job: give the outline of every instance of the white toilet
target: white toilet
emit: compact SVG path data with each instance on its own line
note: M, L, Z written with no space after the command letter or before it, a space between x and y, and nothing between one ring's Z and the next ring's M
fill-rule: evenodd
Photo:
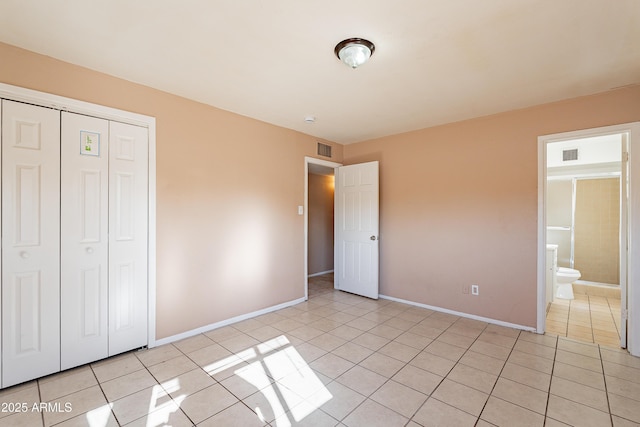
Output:
M556 274L556 289L554 293L556 298L565 299L574 299L572 283L579 279L581 275L580 271L574 269L562 267L558 267Z

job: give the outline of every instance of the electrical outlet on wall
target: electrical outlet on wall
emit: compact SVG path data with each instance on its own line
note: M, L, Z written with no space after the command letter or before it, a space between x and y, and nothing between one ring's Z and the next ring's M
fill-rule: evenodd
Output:
M479 285L474 285L476 284L472 285L471 286L471 294L474 295L479 295Z

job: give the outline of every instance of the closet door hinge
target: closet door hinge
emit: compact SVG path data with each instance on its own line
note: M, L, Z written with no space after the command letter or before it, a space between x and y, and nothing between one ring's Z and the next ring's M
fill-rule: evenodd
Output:
M622 161L624 162L628 162L629 160L629 152L626 151L622 153Z
M627 320L628 318L628 312L626 308L622 308L621 311L621 319L623 320Z

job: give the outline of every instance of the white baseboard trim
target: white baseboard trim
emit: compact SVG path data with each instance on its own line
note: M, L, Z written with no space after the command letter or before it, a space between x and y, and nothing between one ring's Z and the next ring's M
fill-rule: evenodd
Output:
M401 299L384 295L379 295L379 298L410 305L428 309L449 314L497 325L532 332L537 332L535 328L511 323L489 318L456 311L438 307Z
M332 273L335 271L333 270L329 270L325 271L312 274L309 274L308 277L309 278L326 274Z
M226 326L245 320L295 305L304 302L304 297L256 311L238 316L191 330L179 334L156 340L153 347L164 345L210 331L221 327Z

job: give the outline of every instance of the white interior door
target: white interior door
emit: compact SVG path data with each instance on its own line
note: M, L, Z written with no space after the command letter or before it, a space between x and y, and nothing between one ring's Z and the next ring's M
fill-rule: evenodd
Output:
M621 191L620 198L621 204L620 227L620 249L619 247L620 270L619 275L621 295L620 344L621 348L627 348L627 316L628 264L629 257L628 242L628 237L629 233L628 224L629 217L628 212L629 188L628 175L629 169L629 133L621 133L622 143L622 155L620 185Z
M51 109L4 100L2 104L2 339L2 388L52 373L60 370L60 325L59 318L60 284L59 280L60 186L60 112Z
M146 128L110 121L109 138L109 295L109 356L147 345L148 245L148 132Z
M336 168L335 207L336 248L335 271L335 282L338 289L371 298L378 299L379 219L379 192L378 161L346 166Z
M72 113L62 112L61 183L61 369L66 369L104 358L108 356L108 327L107 323L108 297L108 143L109 121Z

